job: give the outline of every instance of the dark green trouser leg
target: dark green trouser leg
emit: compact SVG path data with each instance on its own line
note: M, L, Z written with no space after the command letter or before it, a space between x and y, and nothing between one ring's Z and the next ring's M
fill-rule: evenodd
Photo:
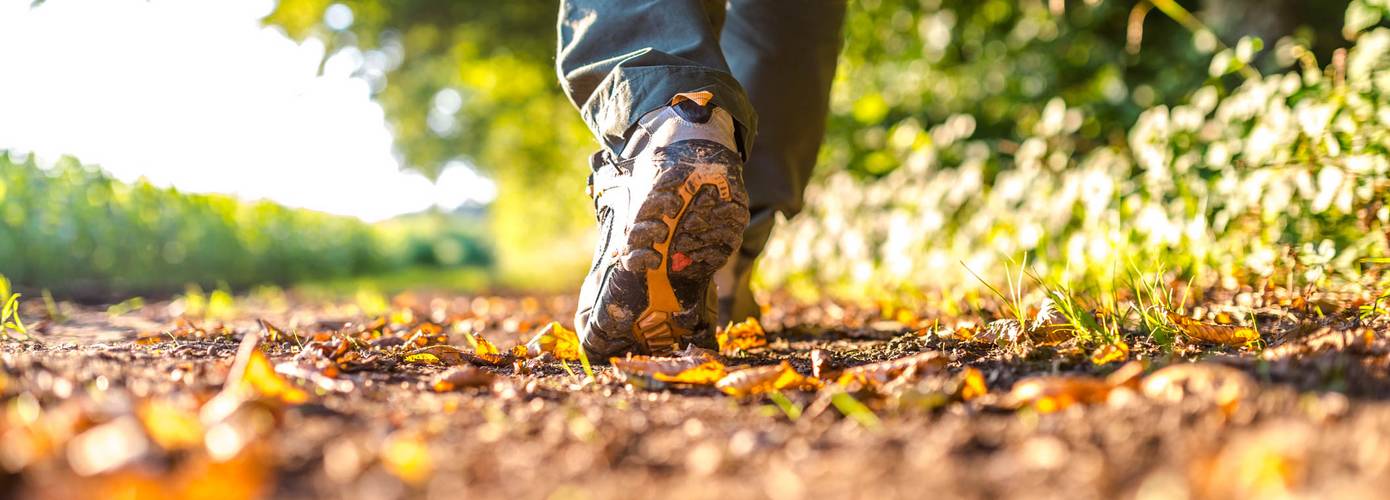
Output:
M734 0L730 2L720 44L731 69L747 93L759 117L758 141L744 168L745 183L749 192L751 217L738 258L731 259L733 292L721 288L721 321L739 320L759 313L748 284L754 261L766 244L778 211L791 218L803 207L803 193L816 161L826 127L830 90L842 41L841 29L847 8L845 0Z
M557 67L564 89L607 152L622 152L628 130L643 114L663 106L675 93L710 90L715 104L729 111L739 125L739 141L747 160L744 171L752 218L737 259L730 259L731 278L721 282L721 315L741 319L758 313L748 283L753 262L766 243L778 211L789 217L801 211L803 194L822 141L828 109L829 90L842 41L840 33L846 7L844 0L734 0L727 3L719 0L561 0Z
M707 90L714 94L713 103L728 111L738 124L740 144L745 153L751 148L758 119L742 88L732 74L717 40L726 14L723 1L701 0L563 0L560 7L557 67L564 89L606 151L615 155L622 151L628 130L645 114L666 104L677 93Z

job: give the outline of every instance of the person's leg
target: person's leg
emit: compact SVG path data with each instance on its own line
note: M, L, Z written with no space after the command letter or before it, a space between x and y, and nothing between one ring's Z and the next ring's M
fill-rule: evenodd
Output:
M739 254L728 263L718 282L720 289L720 321L739 320L759 314L748 284L753 263L766 243L778 211L790 218L801 210L803 193L814 167L825 130L829 104L829 93L842 43L841 31L846 9L845 0L731 0L720 41L732 72L743 86L759 117L758 142L745 163L744 176L750 199L751 222L744 235Z
M590 191L601 230L593 265L582 286L574 324L586 351L602 359L628 352L669 354L680 345L693 344L714 347L715 300L712 279L739 247L748 221L748 200L741 176L743 157L751 146L757 119L740 85L730 73L717 41L725 11L723 2L707 0L564 0L561 5L557 65L565 90L604 147L591 161Z
M731 73L719 45L719 35L725 16L725 3L720 0L563 0L559 9L557 69L563 88L607 152L616 155L622 151L634 125L646 114L668 104L675 94L708 91L713 94L712 104L729 112L737 124L739 146L745 151L751 147L757 118L741 86Z

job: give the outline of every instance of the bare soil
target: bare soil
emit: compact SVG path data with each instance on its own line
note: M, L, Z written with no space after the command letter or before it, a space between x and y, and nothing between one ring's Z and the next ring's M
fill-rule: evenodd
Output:
M395 351L360 339L350 345L364 355L323 382L285 374L282 378L309 395L300 402L264 392L221 419L208 408L222 390L245 335L267 335L260 318L306 337L264 341L259 347L273 364L302 357L306 339L352 337L375 320L351 304L242 302L222 320L181 321L188 304L161 302L115 317L100 308L64 304L65 317L33 324L33 339L0 343L0 497L38 498L191 496L306 498L798 498L1045 497L1072 498L1383 497L1390 491L1390 347L1386 320L1361 321L1355 312L1362 299L1342 296L1339 306L1317 313L1288 307L1262 322L1263 347L1223 347L1181 342L1170 350L1140 336L1130 336L1131 354L1149 373L1182 362L1233 367L1252 379L1252 390L1213 398L1191 383L1177 398L1158 398L1130 390L1053 411L1020 402L1010 390L1025 377L1066 374L1104 378L1124 363L1093 364L1089 352L1067 345L969 342L947 333L959 318L884 317L882 309L829 303L801 305L779 298L765 316L769 347L722 358L730 367L788 362L802 375L812 375L815 349L828 359L817 369L833 371L933 350L950 359L944 370L903 375L886 384L847 393L874 413L869 416L831 402L831 389L780 391L791 405L781 408L766 394L733 398L712 387L642 384L596 359L591 380L578 364L541 360L479 368L497 376L494 382L438 393L431 380L449 367L407 362ZM555 319L567 324L575 304L572 297L396 297L382 335L405 338L425 320L443 324L450 345L467 346L464 331L476 331L506 352ZM969 366L981 371L989 393L976 398L960 398L949 388ZM1200 303L1208 312L1242 307L1238 294L1208 294ZM30 303L25 317L44 318L44 310Z

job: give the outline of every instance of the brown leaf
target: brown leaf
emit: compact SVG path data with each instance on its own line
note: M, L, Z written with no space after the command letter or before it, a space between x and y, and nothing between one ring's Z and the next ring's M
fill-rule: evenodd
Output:
M1214 403L1228 415L1234 411L1241 400L1247 397L1255 391L1256 385L1254 379L1241 370L1218 364L1200 362L1170 365L1156 371L1143 379L1142 391L1147 397L1172 402L1178 402L1189 397L1202 399Z
M810 354L810 358L812 367L812 376L818 379L824 378L828 373L830 366L830 361L829 357L824 350L818 349L813 349Z
M1032 340L1040 345L1056 345L1072 338L1075 334L1074 328L1060 312L1051 298L1046 298L1040 303L1038 311L1028 330L1028 335Z
M1196 340L1223 345L1234 346L1244 345L1260 340L1260 335L1255 329L1247 327L1228 325L1207 324L1178 314L1168 313L1168 317L1183 334Z
M728 354L767 346L766 333L757 319L751 317L739 323L732 323L716 332L716 339L721 353Z
M491 372L468 365L461 365L450 369L440 374L433 379L431 386L435 392L447 392L466 387L487 387L497 380L497 376Z
M836 383L851 390L857 390L865 386L876 387L903 376L912 376L926 372L939 370L945 367L949 360L939 352L933 351L925 351L914 355L902 358L866 364L844 370L838 378Z

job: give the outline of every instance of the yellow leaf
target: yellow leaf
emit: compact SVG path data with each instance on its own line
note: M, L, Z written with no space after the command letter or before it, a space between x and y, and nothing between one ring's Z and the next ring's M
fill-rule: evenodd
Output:
M773 366L763 366L744 369L730 373L719 380L716 385L721 391L733 396L744 396L765 393L790 387L817 386L818 382L813 379L807 379L795 371L788 362L784 361L780 364Z
M1168 318L1177 326L1179 330L1187 336L1200 341L1225 345L1244 345L1261 339L1259 333L1253 328L1239 326L1208 324L1180 315L1168 312Z
M722 363L716 360L710 360L696 366L672 375L657 373L653 375L654 379L665 382L698 385L711 385L716 383L726 375L726 368Z
M744 351L759 347L767 346L766 334L757 319L751 317L737 324L732 323L716 333L716 338L721 353L727 354L739 351Z
M531 340L526 343L526 356L533 357L548 352L560 360L571 361L580 360L581 345L576 333L565 328L557 322L551 322L544 327Z
M239 383L243 387L248 387L261 396L293 404L305 402L308 398L307 393L281 377L275 372L274 367L260 350L256 348L251 354L244 366Z
M405 362L433 364L436 362L451 366L465 363L469 363L481 365L498 366L508 361L506 356L498 354L480 354L470 350L465 350L456 346L440 344L418 349L406 353ZM436 361L430 361L426 356L435 357Z
M408 355L404 358L404 362L415 364L440 364L441 362L440 358L432 353L424 352L421 352Z
M1114 362L1127 361L1129 353L1129 345L1122 340L1118 340L1114 343L1103 345L1095 351L1091 357L1092 364L1099 366Z
M471 339L476 353L480 355L499 355L500 357L501 352L494 344L484 338L479 334L469 334Z
M399 431L387 437L380 453L381 462L389 472L408 484L417 485L421 484L429 478L432 472L432 459L427 445L418 434Z
M972 367L967 367L960 376L960 380L958 392L958 397L965 402L987 394L988 390L983 374L980 370Z
M176 450L196 448L202 446L204 441L204 428L196 413L185 409L165 400L145 400L137 410L137 414L147 433L155 443L166 450Z
M713 385L726 374L725 365L708 355L697 355L677 357L657 357L638 355L631 355L625 358L611 358L610 363L624 375L630 377L647 377L664 382L697 385Z

